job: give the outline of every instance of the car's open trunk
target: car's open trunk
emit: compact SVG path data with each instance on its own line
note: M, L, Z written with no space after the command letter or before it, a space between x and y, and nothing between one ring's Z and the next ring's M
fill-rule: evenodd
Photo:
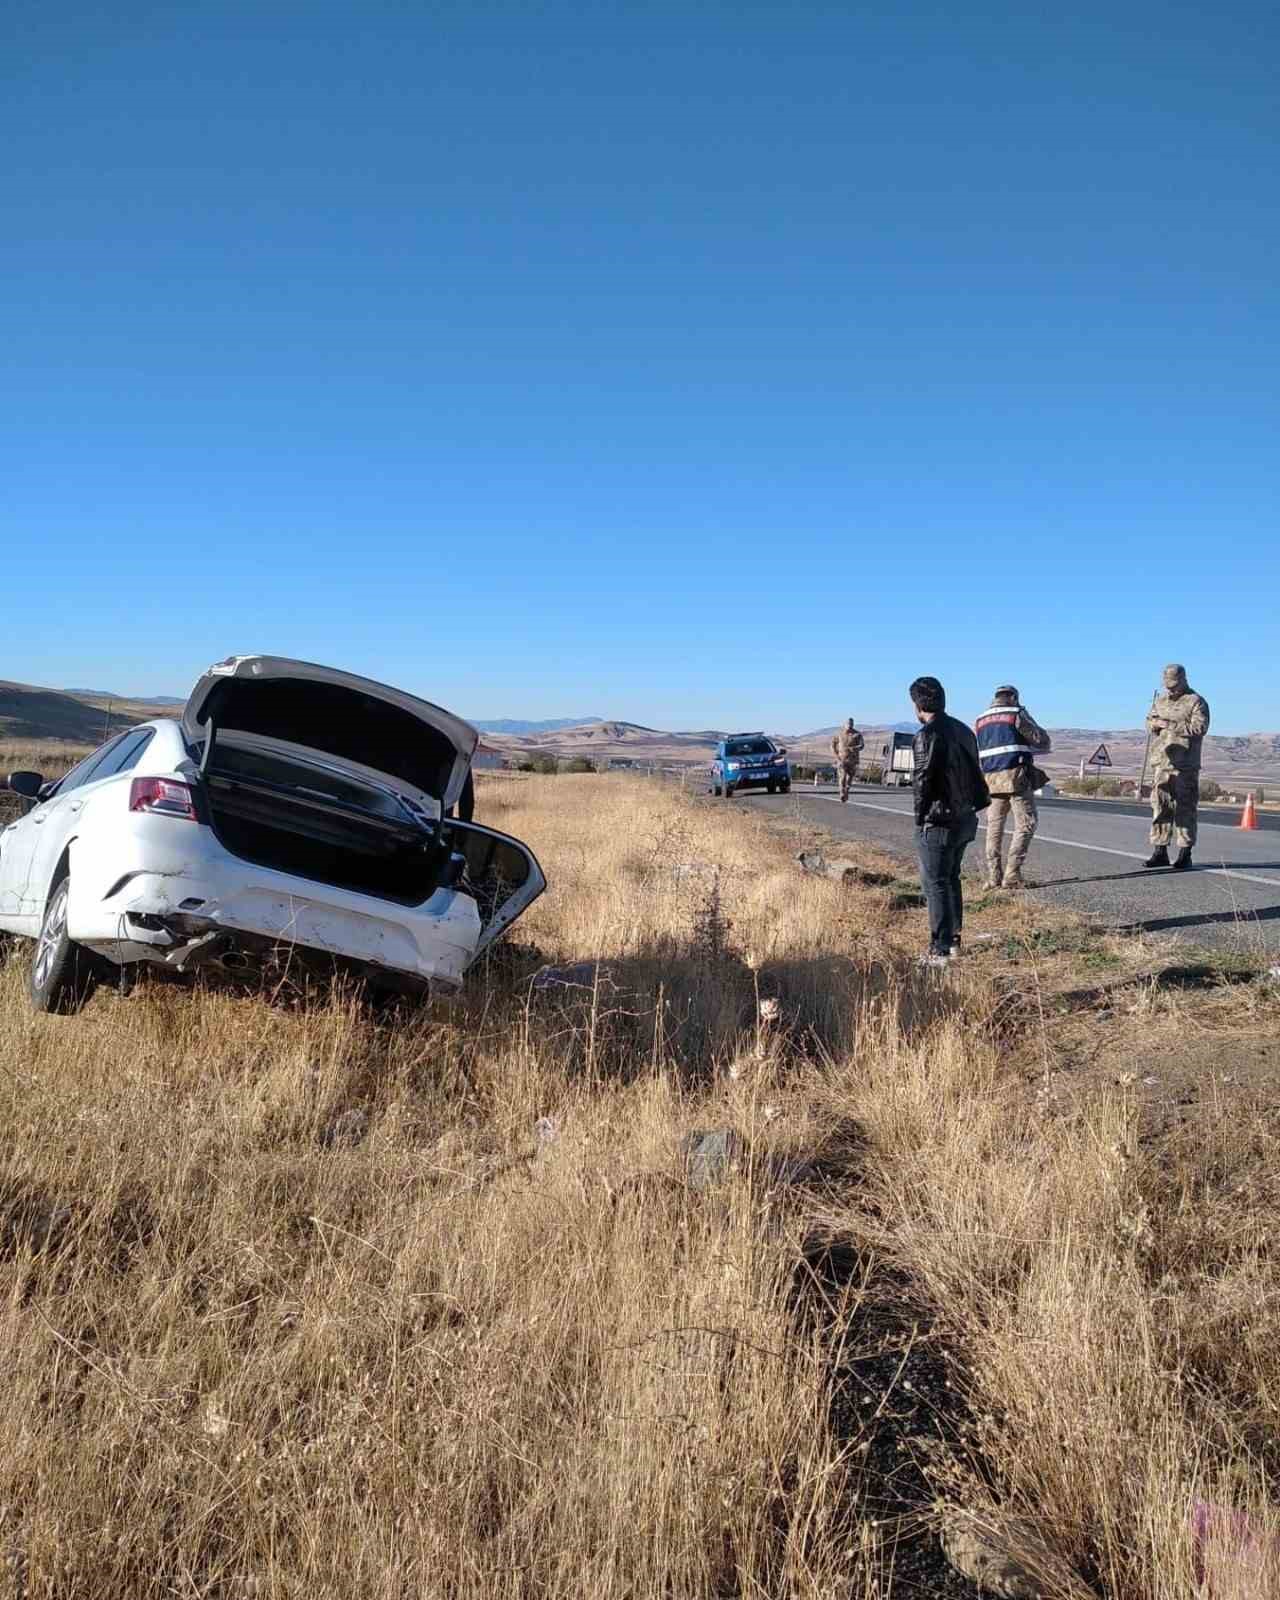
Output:
M332 768L259 748L250 748L225 736L218 739L202 777L212 831L227 850L254 864L407 905L420 905L437 889L448 866L450 851L438 827L385 788Z

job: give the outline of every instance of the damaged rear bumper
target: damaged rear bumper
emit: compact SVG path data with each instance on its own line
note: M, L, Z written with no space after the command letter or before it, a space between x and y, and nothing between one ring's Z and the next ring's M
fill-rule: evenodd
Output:
M184 972L211 965L227 971L249 971L269 965L339 963L381 985L417 992L457 989L476 950L481 921L474 899L451 889L439 889L423 906L410 908L247 866L211 840L202 860L191 861L189 835L185 860L171 872L148 865L117 873L114 883L99 885L73 861L67 929L73 939L115 964L149 962Z

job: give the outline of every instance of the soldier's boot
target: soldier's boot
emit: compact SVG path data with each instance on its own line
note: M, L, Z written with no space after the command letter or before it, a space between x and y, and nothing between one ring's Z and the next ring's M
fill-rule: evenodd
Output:
M1173 870L1181 871L1190 870L1193 864L1192 859L1192 848L1184 845L1171 865Z
M1019 890L1026 887L1022 874L1021 863L1010 865L1004 876L1003 885L1005 889Z
M1000 889L1004 881L1002 863L998 857L991 857L987 859L984 886L988 889Z
M1143 864L1144 869L1159 868L1166 868L1170 866L1170 861L1167 846L1161 845L1155 847L1151 855Z

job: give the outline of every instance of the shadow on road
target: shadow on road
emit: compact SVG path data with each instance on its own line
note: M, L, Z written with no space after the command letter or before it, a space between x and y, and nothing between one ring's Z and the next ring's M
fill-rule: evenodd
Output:
M1142 879L1152 881L1159 881L1173 875L1173 868L1144 869L1140 868L1132 871L1094 875L1086 875L1053 879L1036 879L1033 887L1044 888L1080 884L1114 882ZM1255 871L1280 870L1280 862L1213 863L1203 862L1186 874L1176 874L1180 878L1189 879L1205 871L1246 873ZM1280 891L1280 882L1276 886Z
M1244 909L1212 913L1192 914L1177 917L1146 919L1127 925L1143 932L1157 932L1211 925L1225 925L1269 922L1280 920L1280 905L1257 910Z
M1171 869L1138 869L1133 871L1095 875L1085 875L1052 879L1035 878L1033 886L1038 889L1069 885L1093 883L1118 882L1137 879L1152 879L1166 875Z

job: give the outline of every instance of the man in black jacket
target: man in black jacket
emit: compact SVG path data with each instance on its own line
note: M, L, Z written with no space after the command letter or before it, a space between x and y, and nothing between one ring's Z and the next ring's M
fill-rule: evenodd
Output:
M961 866L965 849L977 836L977 812L990 806L990 796L981 769L976 739L969 727L945 713L945 689L935 677L917 677L908 690L922 726L914 741L914 812L918 853L930 924L930 949L923 964L942 968L959 951L963 917Z

